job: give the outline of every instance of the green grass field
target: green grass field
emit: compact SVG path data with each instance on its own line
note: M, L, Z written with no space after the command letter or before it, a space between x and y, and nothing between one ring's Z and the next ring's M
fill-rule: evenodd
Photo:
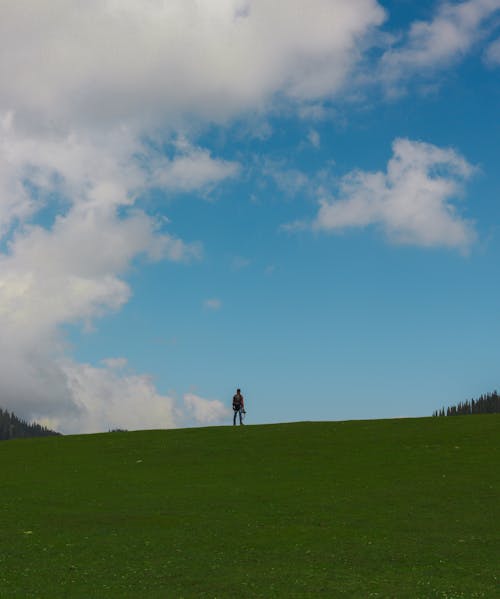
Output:
M500 597L500 415L466 417L292 424L117 433L0 442L1 487L0 598L174 598L315 597L450 598Z

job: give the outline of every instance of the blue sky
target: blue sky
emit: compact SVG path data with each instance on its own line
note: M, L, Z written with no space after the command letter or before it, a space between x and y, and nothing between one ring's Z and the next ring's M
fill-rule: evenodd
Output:
M5 335L0 380L0 396L8 409L68 432L226 424L234 388L241 387L248 404L248 423L427 416L436 409L498 388L499 277L500 1L494 0L455 2L298 1L224 0L190 4L179 0L143 2L61 3L56 17L50 2L8 1L1 7L0 32L17 31L17 36L3 35L0 66L0 234L0 318Z

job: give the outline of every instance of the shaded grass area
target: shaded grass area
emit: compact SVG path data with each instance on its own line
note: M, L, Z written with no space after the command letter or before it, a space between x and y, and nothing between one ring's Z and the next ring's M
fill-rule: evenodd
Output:
M120 433L11 441L0 444L2 482L0 558L0 596L8 598L79 598L300 597L467 598L500 596L499 484L500 480L500 415L470 417L292 424Z

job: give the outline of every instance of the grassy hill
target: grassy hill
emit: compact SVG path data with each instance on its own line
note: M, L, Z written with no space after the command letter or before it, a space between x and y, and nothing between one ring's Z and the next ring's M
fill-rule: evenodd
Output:
M467 598L500 596L500 415L470 417L294 424L118 433L9 441L0 444L1 489L0 598L131 598L246 597Z

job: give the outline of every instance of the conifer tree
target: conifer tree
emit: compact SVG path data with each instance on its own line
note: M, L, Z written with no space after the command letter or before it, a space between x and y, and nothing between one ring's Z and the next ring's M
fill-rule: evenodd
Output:
M476 414L485 414L500 413L500 396L496 390L492 393L484 394L477 399L473 399L460 402L454 406L450 406L445 409L444 407L440 410L436 410L432 415L437 417Z
M29 423L25 420L19 418L12 412L10 413L6 410L0 409L0 440L5 440L17 438L23 438L58 435L61 434L50 429L35 422Z

